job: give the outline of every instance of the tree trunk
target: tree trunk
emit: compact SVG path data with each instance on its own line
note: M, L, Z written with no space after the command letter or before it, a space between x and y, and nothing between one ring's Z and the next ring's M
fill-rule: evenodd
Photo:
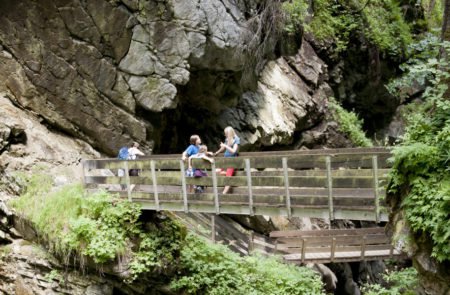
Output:
M443 41L450 41L450 0L445 0L443 20L441 37Z

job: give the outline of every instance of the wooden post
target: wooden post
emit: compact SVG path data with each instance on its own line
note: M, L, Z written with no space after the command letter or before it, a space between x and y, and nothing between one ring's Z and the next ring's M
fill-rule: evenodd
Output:
M391 243L394 241L391 241L389 255L390 258L393 258L394 249L394 245Z
M183 196L184 212L187 213L188 213L188 208L187 191L185 175L185 170L184 161L182 160L180 160L180 169L182 185L182 192Z
M215 163L212 163L211 166L212 172L213 190L214 196L215 212L216 214L220 214L220 206L218 192L217 183L217 179L216 168Z
M335 253L336 243L336 238L332 238L331 253L330 258L331 262L334 262Z
M126 180L127 192L128 199L131 203L132 200L131 193L131 186L129 173L128 166L128 161L124 161L125 176Z
M291 208L291 204L289 187L288 168L287 162L287 158L285 157L282 158L282 163L284 175L285 192L286 196L286 203L287 217L290 218L291 218L292 213Z
M279 239L275 238L274 248L274 252L272 253L276 254L278 251L278 240Z
M156 211L160 211L160 207L158 193L157 180L156 175L155 164L154 160L151 160L150 162L152 179L153 185L154 194L154 198L156 209Z
M250 163L250 159L245 159L246 172L247 180L248 191L249 201L249 212L250 216L254 216L253 201L252 189L251 170Z
M379 196L378 177L378 159L377 155L373 155L375 156L372 156L372 161L373 181L374 190L375 204L375 215L376 223L380 223L380 215L379 200Z
M216 216L213 214L211 216L211 239L213 243L216 243L216 233L215 220Z
M250 231L248 235L248 252L249 254L254 251L254 232L252 231Z
M306 239L302 238L302 246L301 259L301 263L304 264L305 260L306 256L305 258L306 248Z
M86 180L86 169L85 164L86 160L82 160L82 173L83 187L85 188L87 187Z
M332 183L331 163L331 157L327 155L326 159L327 179L328 200L329 210L329 216L330 220L334 220L334 213L333 202Z
M366 242L367 238L365 234L362 239L361 246L361 261L364 261L366 246Z

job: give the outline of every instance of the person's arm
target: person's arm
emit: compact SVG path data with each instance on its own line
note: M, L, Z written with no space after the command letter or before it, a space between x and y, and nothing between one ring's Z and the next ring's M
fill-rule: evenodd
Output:
M192 170L192 158L195 156L193 155L189 157L188 160L188 170Z
M145 156L145 154L143 152L136 148L135 150L135 154L141 156Z
M183 161L187 161L185 160L189 157L187 157L187 153L185 150L182 154L181 160L182 159Z
M214 159L209 157L205 155L202 155L201 158L210 162L210 163L214 163Z
M238 144L236 143L232 146L234 147L229 147L228 145L221 143L221 148L226 149L232 154L236 153L238 149Z
M224 145L225 147L226 145L221 142L220 145L220 146L219 150L214 153L214 157L215 156L220 153L224 151L225 149Z

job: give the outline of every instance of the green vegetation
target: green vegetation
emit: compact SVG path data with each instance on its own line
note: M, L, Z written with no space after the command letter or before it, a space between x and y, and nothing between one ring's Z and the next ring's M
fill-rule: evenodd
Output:
M312 33L318 40L331 41L335 44L337 52L344 51L347 47L351 37L358 38L361 34L369 41L376 46L383 52L393 56L403 56L406 48L411 43L412 39L409 25L404 21L399 4L394 0L366 1L367 0L343 1L319 0L313 2L313 7L310 8L307 0L295 0L283 2L283 8L287 15L286 31L295 31L299 27L304 27L306 31Z
M413 268L406 268L400 271L394 271L383 275L383 279L387 282L383 286L379 284L367 285L362 288L362 294L367 295L412 295L416 294L415 291L418 286L417 271Z
M306 294L310 295L323 294L320 278L311 269L282 264L275 259L256 256L243 258L221 245L212 245L192 235L187 235L187 245L182 249L180 260L180 276L173 281L171 287L177 290L183 290L190 294L256 294Z
M161 271L171 264L178 255L185 233L182 227L168 219L156 223L145 231L139 219L141 213L139 205L118 198L102 191L91 195L86 195L81 185L72 185L51 191L51 177L35 173L29 179L25 179L26 187L23 195L18 199L11 202L12 206L23 216L32 222L45 241L49 245L52 252L67 259L72 255L77 255L83 264L84 257L89 257L99 264L113 261L123 254L132 255L130 266L131 280L135 279L139 274L154 271Z
M334 98L329 98L329 108L331 109L333 118L338 122L339 126L339 130L346 134L351 141L357 146L364 147L368 147L372 146L372 142L367 138L362 128L362 120L358 118L356 114L350 111L345 110Z
M50 177L42 174L34 174L30 178L22 177L23 182L26 186L21 197L11 202L14 208L24 217L31 221L54 253L68 261L70 257L77 256L82 264L87 256L100 266L104 263L119 262L121 257L132 258L128 264L129 276L126 281L130 283L142 275L154 276L163 283L171 283L171 288L192 294L322 294L322 284L318 275L309 269L285 265L276 260L258 256L243 258L232 252L224 246L211 244L193 234L186 235L186 229L170 218L154 218L145 224L140 221L140 206L118 198L102 191L88 196L80 185L72 185L52 190L52 182ZM52 271L45 277L49 281L61 281L62 277L57 271Z
M431 238L433 244L432 255L439 261L450 260L450 221L448 217L450 213L450 107L448 84L450 77L449 61L436 59L438 48L444 48L450 55L450 42L430 44L427 50L418 50L418 57L405 66L405 77L391 84L391 89L400 96L404 93L403 89L411 87L411 83L418 83L427 86L422 96L423 103L417 107L414 113L409 115L407 129L401 144L394 149L393 168L390 174L389 193L403 196L402 206L407 219L413 231L420 235Z

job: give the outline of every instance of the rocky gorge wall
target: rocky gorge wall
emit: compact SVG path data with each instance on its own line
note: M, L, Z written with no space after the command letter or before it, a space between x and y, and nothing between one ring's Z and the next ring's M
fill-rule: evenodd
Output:
M8 0L0 2L0 81L0 92L6 93L16 106L31 111L39 116L45 124L85 141L101 152L114 155L119 147L133 140L138 141L148 153L153 147L156 152L179 152L191 133L201 133L214 145L222 135L222 129L229 124L235 127L245 143L257 146L290 145L301 140L301 132L323 124L326 111L325 97L334 95L327 83L327 67L305 40L297 54L289 57L275 59L272 46L265 51L270 59L260 74L256 85L241 88L240 83L246 65L246 42L253 32L248 23L257 19L268 4L263 1L233 1L203 0L198 2L169 0L165 1L96 1L60 0L54 1Z
M86 0L23 1L5 0L0 2L0 142L1 199L20 194L20 184L15 183L14 172L27 171L42 163L51 175L71 175L54 179L58 183L71 182L80 177L78 168L81 159L116 154L119 147L133 140L139 142L146 153L152 150L157 153L181 152L190 134L199 133L212 150L222 137L224 126L233 125L242 139L243 147L252 150L352 146L352 142L339 131L338 124L331 119L326 98L334 95L339 74L333 70L331 79L327 63L316 53L313 39L302 39L292 55L283 57L275 45L269 46L259 57L265 61L261 71L247 62L250 52L247 46L255 31L249 23L263 21L263 11L271 1L217 0L184 1L180 0L147 1L139 0L120 0L100 1ZM21 275L8 279L8 285L21 286L34 280L37 292L52 288L42 277L50 268L38 266L42 271L29 275L34 265L26 264L22 252L35 255L22 241L14 241L8 271L15 266L25 269ZM90 287L95 294L112 294L114 282L94 278L88 282L74 283L69 293L84 293ZM242 80L249 66L256 81L251 85L242 85ZM348 286L359 292L347 265Z

